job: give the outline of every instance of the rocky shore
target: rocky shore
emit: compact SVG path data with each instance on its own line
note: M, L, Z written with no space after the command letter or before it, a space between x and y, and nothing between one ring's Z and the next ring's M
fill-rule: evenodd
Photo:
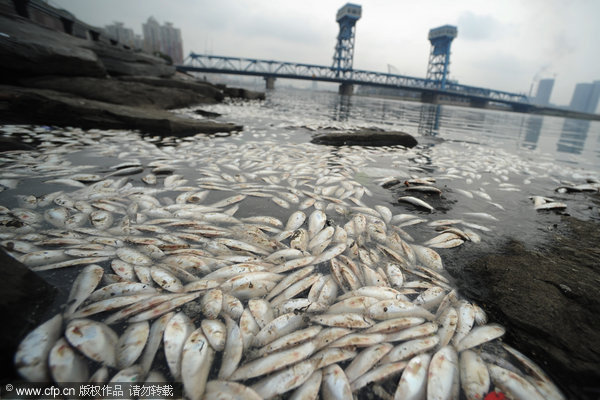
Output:
M175 67L161 58L101 41L87 40L41 26L17 15L8 13L10 2L2 1L0 9L0 23L2 33L0 40L0 122L5 123L27 123L88 128L139 130L144 133L172 136L238 131L243 128L238 125L206 119L193 119L170 113L168 109L221 102L226 97L235 97L247 99L264 99L264 94L241 89L219 87L175 71Z
M600 397L600 319L600 300L597 295L600 282L600 260L598 220L583 221L566 215L560 217L560 222L548 227L546 244L541 247L531 247L519 241L509 238L494 251L455 255L453 259L446 259L445 265L453 277L461 293L484 308L492 319L507 327L507 334L504 340L537 361L552 377L570 399L594 400ZM595 195L595 204L600 204L600 197Z

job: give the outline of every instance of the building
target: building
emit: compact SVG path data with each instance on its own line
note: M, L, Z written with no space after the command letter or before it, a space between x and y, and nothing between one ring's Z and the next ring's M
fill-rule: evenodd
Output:
M548 106L552 91L555 80L553 79L543 79L538 82L538 86L536 95L533 101L535 104L543 106Z
M150 53L158 52L162 52L161 41L161 32L160 25L157 20L152 17L149 17L146 23L142 25L144 44L143 49Z
M151 53L159 52L170 56L174 64L181 64L183 61L183 50L181 33L180 29L174 27L173 24L168 22L161 26L156 19L151 16L143 26L142 24L144 40L144 50Z
M166 22L161 28L161 40L163 52L164 53L170 56L174 64L179 64L183 63L183 51L181 33L180 29L174 27L171 22Z
M115 22L111 25L104 26L108 35L113 39L132 48L136 48L136 36L133 30L125 27L123 23L119 22Z
M569 108L575 111L590 113L595 113L600 99L600 80L592 83L577 83Z

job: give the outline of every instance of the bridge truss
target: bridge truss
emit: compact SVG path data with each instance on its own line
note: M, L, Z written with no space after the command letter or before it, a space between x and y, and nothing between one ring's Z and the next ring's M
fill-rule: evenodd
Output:
M526 95L446 82L445 89L441 90L438 82L434 80L387 73L352 69L354 70L341 71L329 66L244 58L197 54L192 52L184 61L184 65L178 65L177 70L184 72L216 73L255 76L261 76L265 78L278 78L310 80L342 83L357 85L365 85L403 89L464 98L474 100L498 102L513 105L525 105L529 103Z

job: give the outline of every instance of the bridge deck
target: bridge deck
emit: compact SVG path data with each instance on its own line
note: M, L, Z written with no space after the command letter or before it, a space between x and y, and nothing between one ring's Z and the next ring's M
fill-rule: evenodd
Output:
M191 72L219 73L280 78L311 80L405 89L464 98L475 101L490 101L502 103L514 106L525 106L529 105L526 95L452 83L446 83L445 91L438 88L438 82L422 78L362 70L337 70L328 66L255 59L206 55L191 53L184 61L184 65L177 66L177 70Z

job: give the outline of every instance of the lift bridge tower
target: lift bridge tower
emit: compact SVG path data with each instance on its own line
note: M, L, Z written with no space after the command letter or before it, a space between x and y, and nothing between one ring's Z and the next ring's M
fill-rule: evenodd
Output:
M336 16L336 20L339 25L339 32L337 39L333 61L332 69L335 71L336 77L343 77L352 71L353 56L355 36L355 24L360 19L363 8L359 5L348 3L339 9ZM345 89L342 88L344 85L340 87L341 94ZM351 94L352 88L349 89Z
M448 69L450 61L450 49L452 41L457 35L457 27L449 25L444 25L430 30L429 33L428 38L431 44L431 51L430 53L426 79L432 81L436 87L444 90L446 85L446 81L448 73Z

